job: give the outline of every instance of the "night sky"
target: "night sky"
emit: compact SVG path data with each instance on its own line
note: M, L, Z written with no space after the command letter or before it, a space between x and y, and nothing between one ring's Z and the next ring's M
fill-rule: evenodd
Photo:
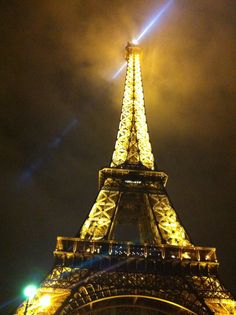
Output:
M127 41L138 35L165 2L160 0L119 0L13 1L0 1L1 81L0 89L1 107L0 144L1 174L0 179L1 221L1 250L0 313L5 314L21 301L22 288L29 282L39 282L50 269L53 262L53 253L57 235L75 236L96 198L98 170L109 165L118 129L124 83L124 73L116 80L110 79L124 61L124 48ZM236 149L235 145L236 64L236 0L175 0L159 21L143 39L141 45L143 49L142 64L146 109L151 141L158 167L169 175L167 189L181 219L195 245L216 247L220 264L220 276L228 289L236 296L235 271L236 257L235 253L236 225L235 203ZM8 301L8 307L2 307Z

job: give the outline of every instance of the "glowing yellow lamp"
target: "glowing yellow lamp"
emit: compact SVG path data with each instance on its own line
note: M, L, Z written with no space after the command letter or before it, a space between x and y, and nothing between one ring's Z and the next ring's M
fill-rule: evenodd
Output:
M39 303L42 308L44 308L48 307L51 303L51 297L49 295L45 295L41 297L39 301Z

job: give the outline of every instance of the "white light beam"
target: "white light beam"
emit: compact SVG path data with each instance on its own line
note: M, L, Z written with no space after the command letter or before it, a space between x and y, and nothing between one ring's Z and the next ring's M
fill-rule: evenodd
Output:
M112 79L114 79L119 76L119 75L123 70L126 66L127 62L125 62L113 76Z
M164 13L173 1L174 0L169 0L161 9L157 14L154 19L151 20L151 21L138 36L137 38L133 40L133 43L138 44L138 43L148 31L157 21ZM118 77L125 67L127 63L126 61L112 77L112 79L116 79Z
M157 21L163 14L167 9L169 7L173 0L171 0L167 2L157 14L155 17L146 27L134 41L138 43L141 39L148 31Z

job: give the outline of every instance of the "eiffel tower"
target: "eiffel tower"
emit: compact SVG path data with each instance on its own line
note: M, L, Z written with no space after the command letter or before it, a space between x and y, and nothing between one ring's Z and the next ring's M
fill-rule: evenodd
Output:
M230 292L222 285L217 273L218 265L215 248L195 246L190 239L166 191L167 174L157 169L152 152L146 121L140 63L140 47L129 42L126 48L127 67L120 125L110 167L103 168L99 173L99 192L95 203L76 237L58 237L54 254L56 262L33 298L23 303L16 311L16 315L31 314L46 315L88 314L105 315L138 314L142 315L183 314L236 314L236 305ZM48 295L51 302L43 306L39 300Z

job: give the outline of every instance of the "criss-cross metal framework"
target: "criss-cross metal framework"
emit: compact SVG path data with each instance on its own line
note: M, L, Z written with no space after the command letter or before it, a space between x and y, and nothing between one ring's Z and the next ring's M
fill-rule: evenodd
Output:
M166 190L167 175L156 168L149 139L145 113L140 63L140 47L129 43L127 47L127 69L120 125L110 167L102 169L99 173L99 192L96 200L85 221L76 237L58 237L54 254L55 260L54 266L42 283L35 296L20 306L16 311L16 315L25 315L27 304L27 314L35 315L102 314L132 314L196 314L200 315L219 314L236 314L235 302L229 291L222 284L217 275L218 264L215 248L201 247L193 245L171 202ZM49 296L51 302L46 306L40 302L44 296ZM131 233L126 236L120 226L127 229ZM136 235L131 237L134 227L136 226Z
M140 61L140 48L136 46L132 45L127 47L127 69L124 93L122 110L118 134L114 152L113 154L111 166L114 167L119 167L125 164L135 165L140 164L149 169L154 169L154 159L152 151L147 127L144 104L144 98L141 74Z

